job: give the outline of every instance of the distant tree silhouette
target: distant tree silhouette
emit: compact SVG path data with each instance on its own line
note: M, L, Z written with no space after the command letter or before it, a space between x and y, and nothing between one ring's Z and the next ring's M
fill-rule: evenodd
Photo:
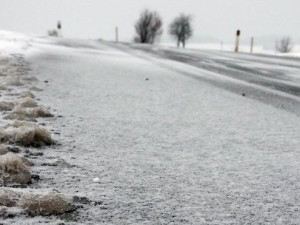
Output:
M177 47L180 47L180 44L181 42L184 49L187 40L192 36L193 32L193 30L191 24L192 17L190 15L186 15L182 14L180 16L176 17L169 27L169 34L174 38L177 40Z
M162 20L158 13L154 11L144 10L141 14L135 25L135 30L137 35L134 39L134 42L141 43L146 43L153 44L159 37L163 33L162 26L163 25Z
M279 42L277 40L276 45L276 49L278 52L285 53L291 52L293 48L293 45L291 41L290 37L286 37L282 38Z

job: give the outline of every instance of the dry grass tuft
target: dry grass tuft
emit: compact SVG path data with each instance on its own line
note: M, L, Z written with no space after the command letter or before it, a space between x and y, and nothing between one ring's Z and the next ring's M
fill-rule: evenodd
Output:
M21 158L15 154L10 152L6 154L1 156L0 157L0 168L1 172L0 174L4 183L9 183L28 184L31 180L31 175L28 169L23 163Z

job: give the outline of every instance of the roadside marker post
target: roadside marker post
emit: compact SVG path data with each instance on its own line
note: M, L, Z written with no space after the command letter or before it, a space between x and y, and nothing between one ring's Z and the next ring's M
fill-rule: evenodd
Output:
M236 35L235 51L237 53L239 50L239 44L240 34L241 34L240 30L237 30Z
M255 37L251 37L251 46L250 53L253 54L254 38Z
M62 28L61 23L59 20L57 23L57 33L58 37L62 38L60 37L62 37L61 28Z
M117 44L119 41L118 27L115 27L115 40Z

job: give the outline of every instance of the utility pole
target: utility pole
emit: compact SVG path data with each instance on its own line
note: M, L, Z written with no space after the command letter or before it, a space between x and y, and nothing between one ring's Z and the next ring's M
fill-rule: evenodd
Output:
M61 28L62 28L61 23L59 20L57 23L57 35L58 37L62 37Z
M117 44L119 41L118 27L115 27L115 40Z
M239 50L239 46L240 32L241 34L240 30L237 30L236 35L235 51L237 53Z
M253 54L254 38L255 37L251 37L251 44L250 53Z

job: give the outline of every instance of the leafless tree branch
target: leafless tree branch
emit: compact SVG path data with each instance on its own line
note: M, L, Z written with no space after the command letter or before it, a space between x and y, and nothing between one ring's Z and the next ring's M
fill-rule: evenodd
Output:
M150 44L154 43L163 32L162 27L162 20L158 13L154 11L152 12L148 10L146 10L141 13L140 17L136 23L135 28L137 35L134 39L135 42L142 43L150 43Z

